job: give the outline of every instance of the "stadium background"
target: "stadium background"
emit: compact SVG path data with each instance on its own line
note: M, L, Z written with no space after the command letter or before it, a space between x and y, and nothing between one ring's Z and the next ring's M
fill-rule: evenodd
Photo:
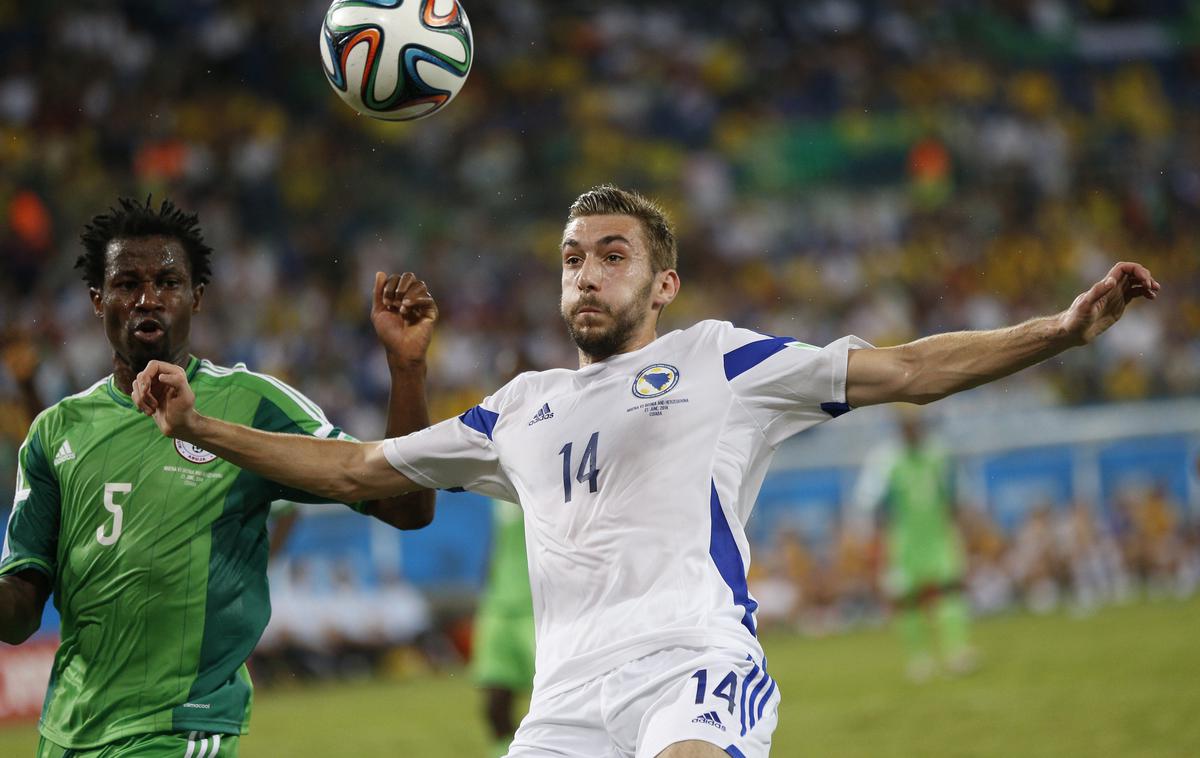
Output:
M1117 259L1145 262L1166 288L1155 304L1136 308L1095 346L929 409L936 428L958 454L959 473L980 610L1000 615L979 628L985 667L974 679L905 690L897 643L873 629L880 616L869 537L847 515L860 462L893 427L888 411L855 412L782 450L750 526L760 585L782 591L771 642L794 661L778 753L1004 755L1031 723L1058 724L1060 742L1031 742L1025 754L1185 755L1200 737L1184 714L1200 705L1200 654L1173 635L1197 625L1200 389L1200 3L1176 1L692 3L468 2L478 55L463 94L436 118L408 125L378 123L352 114L322 81L316 41L325 2L0 2L0 309L5 370L0 373L0 463L10 473L28 418L21 376L31 371L37 395L48 404L109 372L109 352L72 265L82 224L121 194L167 196L197 211L216 253L215 273L194 331L194 352L224 364L240 361L293 382L356 436L379 436L388 378L365 313L372 272L412 269L429 282L443 313L429 368L434 417L457 414L522 367L570 366L575 360L557 314L557 242L567 205L584 188L609 180L662 198L681 230L682 294L663 319L667 329L712 316L819 344L850 332L884 345L943 330L994 327L1060 309ZM460 495L440 502L438 520L427 532L404 536L332 509L304 512L272 572L282 619L322 606L331 618L285 631L301 650L264 658L260 707L269 718L272 698L301 698L314 715L340 697L351 715L379 697L396 701L378 730L411 733L397 714L447 688L447 725L478 720L461 667L465 634L486 557L489 520L479 501ZM1085 599L1072 584L1062 525L1077 506L1093 518L1124 578ZM1023 658L1015 652L1061 634L1079 642L1080 660ZM17 663L1 671L7 698L40 701L42 686ZM879 714L904 712L904 702L928 720L966 726L920 734ZM1004 684L1020 673L1045 704L1011 712ZM397 754L383 736L379 753L348 747L360 724L341 725L343 754ZM1061 717L1090 708L1113 741ZM845 644L842 673L822 678L822 653ZM1094 647L1109 629L1127 664ZM445 745L407 754L465 755ZM251 736L247 755L276 754ZM1093 677L1112 696L1095 703ZM28 726L0 733L27 742Z

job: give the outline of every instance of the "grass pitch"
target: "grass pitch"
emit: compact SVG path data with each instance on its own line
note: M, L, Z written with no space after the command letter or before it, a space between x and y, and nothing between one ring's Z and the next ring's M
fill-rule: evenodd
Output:
M984 657L982 668L971 676L916 685L903 679L900 643L887 630L873 630L815 641L775 633L763 639L773 673L783 691L781 720L774 739L774 756L900 757L974 756L1169 758L1200 754L1200 597L1185 601L1163 600L1103 610L1090 617L1016 615L983 621L975 627L975 638ZM486 756L478 698L464 673L388 681L267 690L257 693L252 734L242 740L242 758L354 756L358 757L469 758ZM0 757L32 756L37 739L33 727L0 729Z

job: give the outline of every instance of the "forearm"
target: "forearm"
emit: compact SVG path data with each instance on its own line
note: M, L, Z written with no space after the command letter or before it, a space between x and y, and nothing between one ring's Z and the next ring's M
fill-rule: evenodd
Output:
M909 344L916 368L914 387L918 402L928 402L1005 377L1050 358L1077 344L1060 328L1058 316L1035 318L1015 326L990 331L950 333L932 336Z
M304 435L272 433L196 414L186 428L177 430L174 436L197 445L239 467L250 470L277 483L342 502L354 502L412 491L418 488L383 461L379 444L317 438Z
M876 351L864 350L851 353L847 379L847 402L854 407L884 402L928 403L1009 375L1047 359L1079 343L1061 325L1061 315L1033 319L1011 327L988 331L958 332L935 335L896 347Z
M44 600L36 585L18 575L0 576L0 641L14 645L24 642L39 628Z
M428 427L430 422L425 390L426 365L424 361L399 361L390 356L388 361L391 377L391 385L388 402L386 436L390 438L402 436ZM401 496L371 501L366 506L367 513L399 529L419 529L429 524L433 519L436 496L436 491L425 489Z

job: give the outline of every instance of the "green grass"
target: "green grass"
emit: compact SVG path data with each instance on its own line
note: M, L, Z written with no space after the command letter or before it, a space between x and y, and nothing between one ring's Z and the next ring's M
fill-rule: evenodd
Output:
M1167 600L1104 610L1088 618L1011 616L978 623L974 636L986 659L976 675L915 685L903 679L900 645L887 630L866 631L827 639L809 640L772 633L763 642L784 697L773 753L777 756L950 756L967 758L976 756L1169 758L1200 755L1200 597L1183 602ZM477 696L463 674L420 677L400 682L374 682L259 691L251 734L242 741L243 758L327 756L406 756L467 758L485 755ZM0 730L0 757L32 755L37 736L31 727Z

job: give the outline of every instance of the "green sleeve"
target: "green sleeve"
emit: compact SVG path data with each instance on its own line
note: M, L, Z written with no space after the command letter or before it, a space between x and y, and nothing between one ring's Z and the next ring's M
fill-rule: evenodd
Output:
M46 574L54 582L60 517L60 490L58 482L46 457L40 435L35 426L19 451L15 498L0 558L0 576L28 568L35 568Z

